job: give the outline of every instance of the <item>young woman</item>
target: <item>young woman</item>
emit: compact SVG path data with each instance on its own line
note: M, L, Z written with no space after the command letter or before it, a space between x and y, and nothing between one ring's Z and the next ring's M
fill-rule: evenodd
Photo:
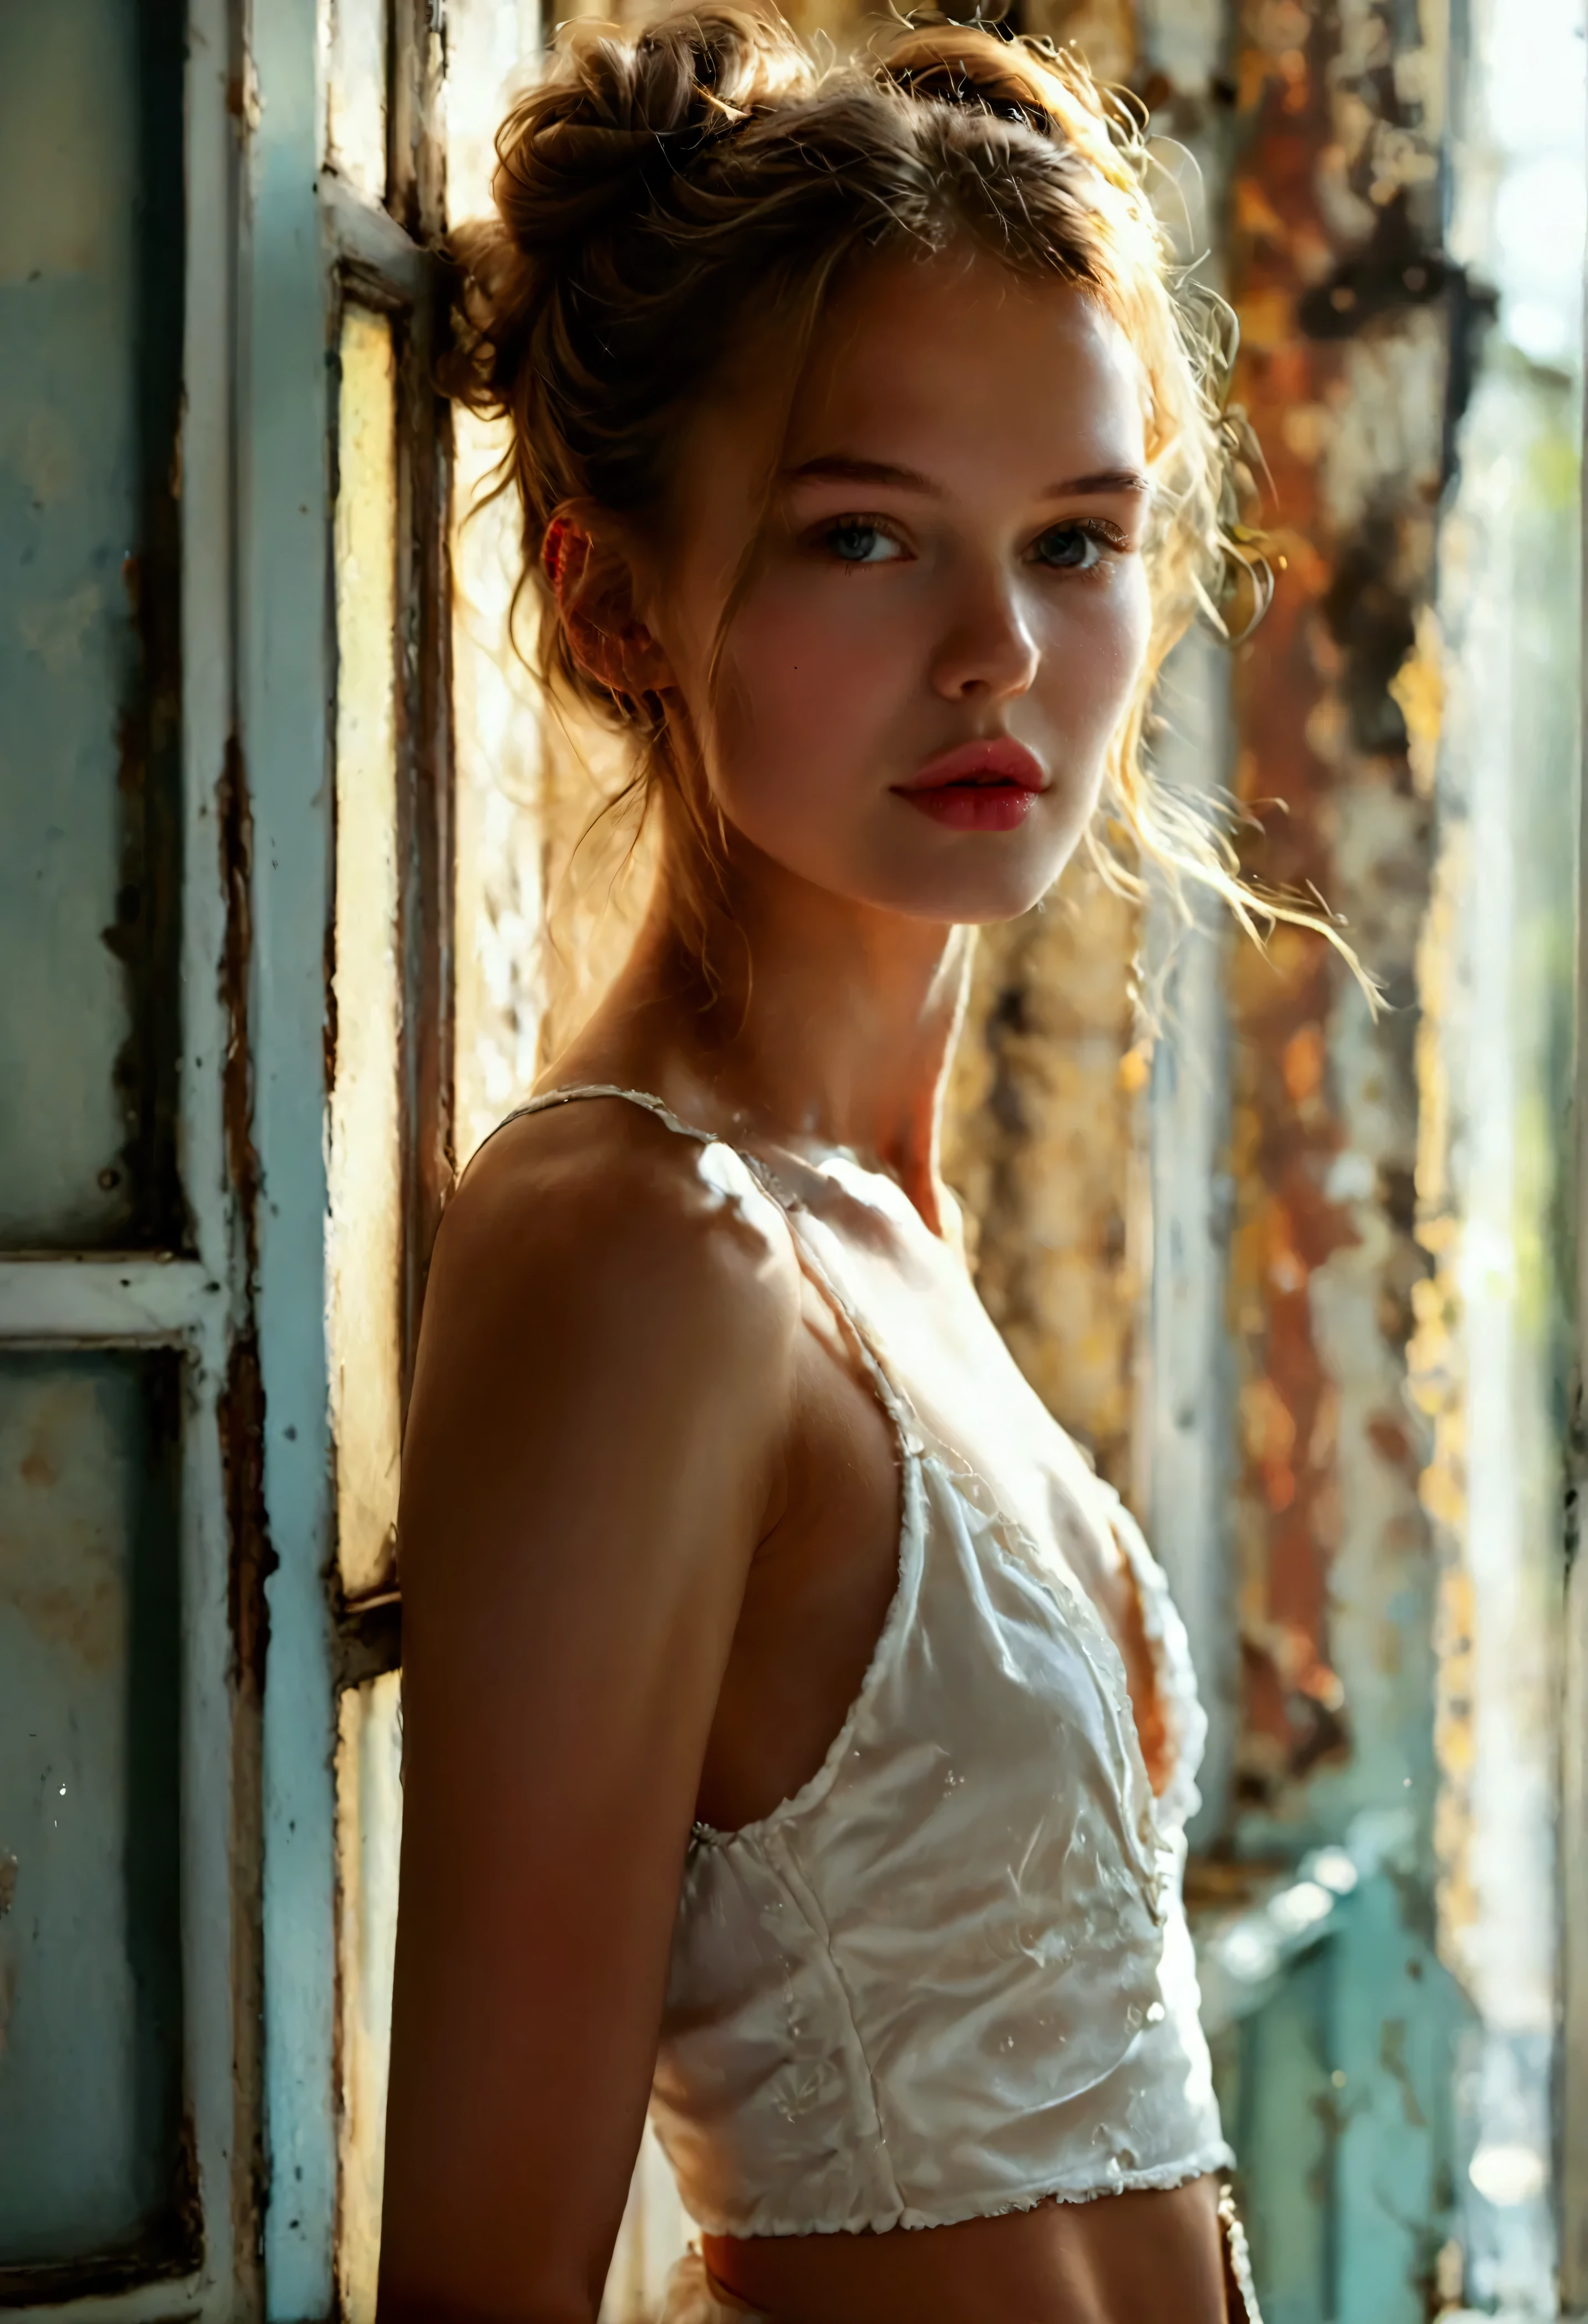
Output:
M885 60L820 71L786 28L714 4L640 32L575 32L501 133L496 220L465 235L467 393L512 420L513 466L551 681L628 729L663 841L657 892L626 970L543 1086L472 1162L437 1244L409 1426L401 1515L408 1764L380 2293L382 2318L592 2324L648 2104L705 2244L676 2278L670 2316L849 2324L1198 2324L1247 2312L1216 2175L1226 2165L1179 1894L1202 1727L1182 1629L1132 1523L1025 1385L974 1294L937 1151L938 1110L974 926L1024 912L1050 889L1107 795L1147 851L1239 896L1211 843L1155 791L1139 754L1147 698L1168 646L1222 585L1227 451L1205 323L1174 283L1144 191L1140 141L1075 64L1036 44L948 28L907 33Z

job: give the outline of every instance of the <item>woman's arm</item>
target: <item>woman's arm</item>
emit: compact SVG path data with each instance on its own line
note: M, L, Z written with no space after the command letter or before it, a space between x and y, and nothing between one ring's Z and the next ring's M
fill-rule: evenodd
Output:
M593 2324L642 2125L697 1784L752 1554L778 1509L799 1286L786 1227L762 1196L724 1197L700 1153L642 1118L589 1122L542 1116L511 1127L485 1152L447 1217L432 1271L405 1449L401 1529L407 1758L379 2305L382 2324L510 2318L535 2324Z

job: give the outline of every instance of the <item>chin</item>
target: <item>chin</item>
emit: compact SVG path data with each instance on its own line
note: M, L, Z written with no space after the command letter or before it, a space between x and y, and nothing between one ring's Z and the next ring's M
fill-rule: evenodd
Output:
M1072 860L1083 835L1077 827L1057 846L1049 834L1041 845L1008 844L979 834L938 853L931 862L891 862L868 900L910 917L965 926L992 925L1013 920L1031 909L1048 894Z
M931 876L907 881L891 881L865 900L909 918L970 927L1001 924L1019 918L1040 902L1062 874L1075 851L1073 847L1056 862L1048 856L1040 863L1017 857L936 867Z

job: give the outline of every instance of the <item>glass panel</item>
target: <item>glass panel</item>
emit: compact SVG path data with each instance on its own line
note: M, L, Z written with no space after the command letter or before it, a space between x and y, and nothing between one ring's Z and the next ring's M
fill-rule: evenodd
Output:
M174 453L181 338L181 56L162 52L152 19L114 0L62 0L60 5L0 11L0 1244L15 1249L170 1240L177 1230L170 1108L176 1065L174 924L176 752Z
M341 1574L348 1596L368 1595L390 1581L400 1439L401 1143L396 756L394 715L395 548L395 376L391 325L385 318L349 307L343 320L335 550L337 640L336 919L328 1248L328 1326Z
M134 2249L152 2266L176 2242L181 2077L179 1895L179 1594L177 1486L181 1381L174 1355L0 1353L0 2264L40 2269Z
M388 30L385 0L320 0L321 98L324 110L322 149L326 163L376 203L384 203L387 183L387 88Z
M343 2324L371 2324L375 2310L402 1816L400 1674L392 1673L343 1694L340 1703L337 1771L341 2034L340 2202L339 2280Z

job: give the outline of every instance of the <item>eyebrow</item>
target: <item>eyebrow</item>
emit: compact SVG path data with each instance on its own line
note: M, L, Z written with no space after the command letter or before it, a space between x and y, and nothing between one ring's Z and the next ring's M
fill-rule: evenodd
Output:
M785 472L785 482L818 481L865 484L905 489L938 500L946 496L942 486L920 473L902 466L837 455L822 456ZM1039 496L1046 499L1108 495L1147 494L1151 490L1149 479L1139 471L1127 468L1102 471L1048 485Z

